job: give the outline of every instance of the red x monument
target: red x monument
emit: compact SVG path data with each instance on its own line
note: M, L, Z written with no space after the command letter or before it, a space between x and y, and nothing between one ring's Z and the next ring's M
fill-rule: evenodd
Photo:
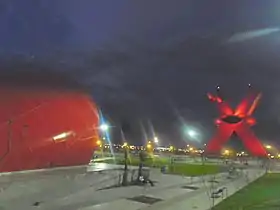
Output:
M252 116L253 113L261 97L261 93L250 93L248 97L244 98L240 103L234 111L227 102L221 97L219 87L217 87L217 95L207 94L210 101L217 103L220 114L220 117L214 122L217 126L217 131L215 135L208 143L206 149L206 154L215 153L219 152L224 144L229 140L233 133L237 134L242 140L244 145L251 154L255 156L267 156L267 153L261 142L259 140L254 134L250 127L254 125L256 121ZM249 85L249 86L251 90L251 86Z

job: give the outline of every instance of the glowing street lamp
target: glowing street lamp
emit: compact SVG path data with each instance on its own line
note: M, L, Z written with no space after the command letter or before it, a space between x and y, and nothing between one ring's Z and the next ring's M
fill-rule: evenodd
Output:
M271 145L267 145L265 146L267 149L271 149L273 147Z
M108 131L109 127L109 125L107 124L101 124L99 128L100 128L100 130L104 132Z
M128 147L128 143L126 142L125 141L122 147L124 148Z
M187 131L187 133L191 138L195 138L197 135L196 131L191 129Z
M154 142L157 144L159 142L158 137L154 137Z
M225 150L224 153L225 155L229 155L230 151L229 150Z
M153 155L153 145L151 141L149 141L146 146L146 151L151 155Z
M188 139L189 140L199 142L201 142L202 138L202 134L201 133L197 128L193 127L192 127L187 126L183 128L183 132L184 134Z
M100 141L99 139L97 142L97 145L101 147L102 143L101 139Z
M99 139L99 141L98 139L96 143L97 145L100 149L100 151L103 159L104 155L104 145L102 141L102 140Z

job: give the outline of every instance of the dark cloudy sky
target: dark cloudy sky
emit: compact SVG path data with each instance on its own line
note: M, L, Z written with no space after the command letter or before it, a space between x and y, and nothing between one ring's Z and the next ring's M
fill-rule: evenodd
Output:
M280 29L280 0L200 0L105 0L99 1L83 0L2 0L0 3L0 49L2 65L12 65L24 66L24 70L31 68L39 73L56 72L73 77L80 83L90 87L91 93L104 112L115 125L128 124L127 134L132 142L142 139L140 125L153 124L156 131L164 142L184 141L180 128L182 119L190 126L198 128L202 133L201 140L206 141L214 130L212 122L217 113L215 107L207 101L205 95L207 91L213 91L218 83L234 105L246 95L247 84L251 83L255 88L262 91L264 96L256 115L259 121L254 130L267 141L277 141L280 136ZM2 74L6 68L1 68ZM10 72L16 68L10 68Z

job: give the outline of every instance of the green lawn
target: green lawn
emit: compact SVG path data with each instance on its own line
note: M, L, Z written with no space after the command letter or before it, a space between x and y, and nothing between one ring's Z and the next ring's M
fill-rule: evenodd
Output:
M172 165L170 164L170 160L169 158L155 157L153 158L147 159L144 163L145 166L150 167L154 167L159 168L163 166L167 166L168 170L168 173L180 175L191 176L197 176L205 174L214 174L219 173L219 166L217 165L207 165L196 163L198 164L177 163L176 163ZM124 163L124 159L122 158L118 158L114 160L106 160L101 162L110 163L120 164L123 165ZM131 157L129 159L129 163L127 164L137 166L139 165L139 158Z
M280 209L280 174L276 174L270 173L260 178L224 201L215 207L214 210L276 210Z
M178 164L174 164L173 166L169 166L169 173L174 174L189 176L199 176L209 174L216 174L220 172L219 167L218 165L211 165L193 164L187 164L182 163Z

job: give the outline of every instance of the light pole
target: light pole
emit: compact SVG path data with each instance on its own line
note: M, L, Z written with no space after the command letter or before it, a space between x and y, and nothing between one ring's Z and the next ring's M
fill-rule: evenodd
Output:
M104 123L100 125L99 129L103 132L107 132L109 129L109 125L105 123Z
M265 145L266 149L271 149L273 147L270 145L266 145L266 147Z
M158 137L154 137L154 143L157 144L159 143Z
M187 132L189 136L189 137L194 138L198 135L197 134L194 130L190 129L191 130L187 130L189 131Z
M100 147L102 158L104 158L104 146L106 138L105 135L106 137L106 131L107 133L109 129L109 125L107 123L103 123L97 128L101 131L100 133L102 134L102 138L97 141L97 145Z
M122 183L123 186L127 186L128 184L128 162L129 148L128 144L125 142L123 146L124 152L124 171Z

